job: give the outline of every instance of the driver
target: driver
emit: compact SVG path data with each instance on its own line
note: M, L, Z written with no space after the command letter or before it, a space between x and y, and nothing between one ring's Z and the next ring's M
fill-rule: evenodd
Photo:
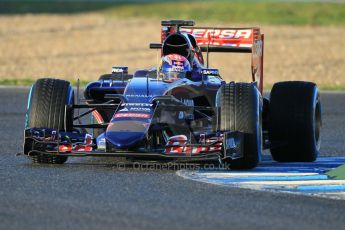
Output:
M164 56L162 59L159 73L163 81L168 82L173 82L182 78L183 78L187 77L187 73L190 73L191 69L191 66L188 60L184 57L180 55L176 54L171 54Z

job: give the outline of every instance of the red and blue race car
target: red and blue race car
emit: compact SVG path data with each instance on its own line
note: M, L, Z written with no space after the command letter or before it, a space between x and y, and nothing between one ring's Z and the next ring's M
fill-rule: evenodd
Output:
M273 159L280 161L314 161L318 156L320 145L321 107L318 89L315 83L298 81L276 83L273 87L269 98L263 97L263 71L264 37L259 28L223 28L195 27L193 21L175 20L162 21L161 42L150 44L150 49L159 49L161 53L161 64L155 68L139 70L129 75L127 66L113 66L112 73L102 75L97 81L91 82L85 87L83 99L79 95L79 84L76 92L68 81L48 78L39 79L32 87L29 94L25 125L24 154L28 156L36 163L62 164L69 157L94 156L105 156L163 160L178 162L189 161L208 161L225 162L235 169L255 168L259 162L263 149L270 149ZM251 81L247 83L225 82L217 69L208 67L208 56L210 52L230 52L249 53L251 57ZM91 122L85 122L87 116L92 116ZM202 55L206 53L206 63Z

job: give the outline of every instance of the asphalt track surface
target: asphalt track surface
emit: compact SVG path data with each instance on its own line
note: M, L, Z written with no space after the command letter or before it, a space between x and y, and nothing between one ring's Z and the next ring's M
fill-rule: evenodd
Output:
M25 157L15 157L16 153L21 151L24 117L28 88L8 88L0 87L0 125L1 129L0 144L1 148L0 169L0 229L148 229L314 229L344 229L345 217L345 201L288 194L225 187L187 180L177 176L175 170L154 169L154 167L138 167L130 164L125 168L117 160L106 158L84 158L72 159L62 166L34 165ZM323 115L322 145L321 154L325 156L338 156L345 155L345 124L344 120L345 110L345 94L331 93L322 93Z

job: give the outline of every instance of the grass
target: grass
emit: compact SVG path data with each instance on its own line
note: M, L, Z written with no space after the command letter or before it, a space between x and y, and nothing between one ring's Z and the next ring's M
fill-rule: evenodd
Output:
M30 78L25 78L21 79L0 79L0 85L5 86L30 86L35 83L36 79ZM89 82L90 81L80 80L80 86L86 86ZM73 86L77 86L77 80L73 80L71 81L70 81Z
M251 2L207 2L197 3L193 2L188 4L184 3L174 3L144 4L139 7L135 5L123 5L116 7L107 9L106 12L110 15L115 15L122 18L127 17L136 17L155 18L159 19L166 18L170 18L191 19L202 22L247 23L266 24L277 25L281 24L294 25L345 25L345 4L325 3L293 3ZM170 9L178 9L176 11Z
M0 3L0 14L40 13L61 13L100 12L114 17L129 18L136 17L160 19L172 18L185 19L191 19L202 22L246 23L269 24L278 25L282 24L289 25L320 25L324 26L333 25L345 26L345 4L340 3L300 2L287 2L263 0L259 0L255 1L251 0L243 1L236 0L230 1L219 0L213 1L173 1L133 1L122 1L118 0L108 1L77 1L55 0L46 1L32 0L2 0Z
M345 180L345 165L341 165L343 166L340 166L332 170L327 172L326 174L332 179Z
M0 79L0 86L30 86L37 80L30 78L26 78L22 79ZM319 89L325 91L345 91L345 85L318 85ZM90 81L80 80L80 86L83 87L87 85ZM271 84L265 84L264 86L264 90L271 90L271 89L273 85ZM77 82L78 81L74 80L69 81L71 82L72 86L77 86Z

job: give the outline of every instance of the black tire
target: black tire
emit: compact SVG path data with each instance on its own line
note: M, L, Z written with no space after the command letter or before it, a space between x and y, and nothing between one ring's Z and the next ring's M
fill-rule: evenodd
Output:
M69 82L62 80L45 78L37 80L31 89L27 114L26 128L52 128L61 131L65 130L68 131L72 131L73 119L73 109L68 107L65 116L65 111L66 105L72 105L74 102L74 94ZM67 161L67 157L42 155L39 154L31 156L33 162L38 163L61 164Z
M239 131L244 133L243 154L243 158L232 160L225 159L232 169L248 169L256 167L259 161L261 153L261 117L260 94L254 83L237 83L231 82L228 84L224 85L219 89L217 97L217 103L220 107L218 116L219 126L219 130L224 131Z
M310 162L315 161L319 153L320 145L320 131L322 123L321 118L321 104L318 89L316 84L310 82L293 81L289 82L280 82L275 84L272 89L270 96L269 121L269 139L271 143L271 153L274 160L282 162Z

